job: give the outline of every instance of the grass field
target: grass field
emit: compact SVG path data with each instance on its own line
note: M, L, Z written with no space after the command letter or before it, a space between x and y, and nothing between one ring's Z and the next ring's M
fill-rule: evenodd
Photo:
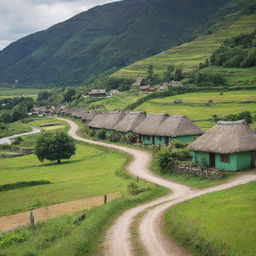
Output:
M0 88L0 99L4 98L17 97L30 97L36 100L37 96L40 91L45 91L45 89L14 89ZM47 89L47 91L51 91L49 90Z
M60 165L49 162L40 163L34 154L21 157L13 158L0 159L0 185L15 183L21 181L29 181L46 180L51 182L51 184L5 191L0 193L0 198L1 204L0 215L7 215L28 210L34 208L41 207L40 202L53 204L87 197L97 195L105 194L125 190L128 182L115 174L122 169L127 160L126 156L120 153L106 151L98 148L83 144L77 144L77 154L68 161L64 161Z
M92 102L92 98L85 98L77 105L86 109L94 109L102 111L112 111L114 110L125 109L129 104L133 103L140 98L146 95L143 93L137 91L131 90L132 91L124 92L119 95L114 95L113 97L102 99L93 99L94 102Z
M15 232L3 234L0 233L0 254L7 256L34 255L50 256L55 255L69 256L80 255L88 256L99 255L102 248L102 242L109 227L118 216L124 211L153 199L164 195L167 191L160 187L147 184L140 187L145 189L144 192L134 196L128 195L102 206L83 212L79 212L71 215L53 219L39 223L33 231L31 228L23 228ZM86 220L79 222L76 220L84 213L86 214Z
M168 210L164 217L164 228L166 233L170 236L175 238L185 246L191 249L198 255L218 256L222 255L237 256L255 256L256 248L256 239L255 232L256 228L255 207L256 195L254 192L256 188L256 182L237 187L227 190L203 196L175 206Z
M147 68L149 64L153 64L155 73L163 73L168 65L172 64L183 68L185 72L190 72L196 70L198 67L199 63L210 57L213 52L219 47L224 40L241 34L242 33L248 33L253 31L256 25L256 14L241 16L238 14L224 18L217 26L219 29L211 34L201 36L195 40L165 51L161 53L137 62L113 74L114 77L131 78L135 79L139 75L146 75ZM231 81L233 76L236 80L237 76L241 77L241 72L243 75L243 80L249 80L249 85L255 85L255 74L253 79L250 79L251 75L255 72L255 67L244 72L240 69L233 69L230 77ZM250 73L250 77L248 77L248 73Z
M4 124L5 125L0 128L0 138L7 137L12 135L26 132L30 132L32 130L30 126L26 124L22 124L21 122L12 122L14 123Z
M167 113L171 115L185 115L195 122L199 126L206 129L214 125L214 122L207 121L214 115L218 115L220 117L224 117L225 115L237 113L244 111L250 111L254 117L256 114L256 90L239 90L241 91L214 92L205 92L187 93L179 95L149 100L144 103L136 108L137 111L143 110L150 114ZM179 99L183 100L183 104L172 104L173 99ZM214 104L209 105L207 104L209 100L212 100ZM241 101L252 101L252 103L246 104ZM251 127L256 127L255 122Z

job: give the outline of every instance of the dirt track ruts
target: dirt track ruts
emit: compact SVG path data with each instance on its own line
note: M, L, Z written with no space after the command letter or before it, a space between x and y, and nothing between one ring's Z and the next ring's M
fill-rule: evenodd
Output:
M127 167L127 171L132 174L148 181L170 189L172 193L153 201L131 209L125 212L117 219L108 232L105 240L103 252L105 256L133 256L133 251L131 243L129 229L135 217L140 213L147 211L141 219L139 227L139 237L149 256L182 256L189 255L186 251L173 243L161 234L161 228L160 221L164 211L173 205L205 194L230 188L238 185L245 184L252 181L256 181L256 175L252 174L246 174L238 177L224 184L201 190L194 190L184 185L179 184L154 175L150 170L150 166L152 158L151 153L137 149L101 142L89 140L81 137L76 134L78 127L72 120L62 119L70 124L71 128L68 134L76 140L88 143L116 149L130 154L133 158Z

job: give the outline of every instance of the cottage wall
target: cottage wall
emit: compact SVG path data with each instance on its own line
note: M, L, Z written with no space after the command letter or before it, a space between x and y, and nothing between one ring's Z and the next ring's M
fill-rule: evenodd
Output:
M143 144L148 145L153 145L153 136L142 135L142 140Z

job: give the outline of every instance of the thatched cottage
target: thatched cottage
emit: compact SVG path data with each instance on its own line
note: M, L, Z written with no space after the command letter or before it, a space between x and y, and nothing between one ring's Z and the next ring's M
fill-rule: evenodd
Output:
M123 111L116 111L108 113L104 121L103 126L102 128L108 130L114 130L114 127L125 117L126 113Z
M146 84L146 81L144 77L139 76L139 78L138 76L136 80L132 85L132 87L137 88Z
M137 127L146 117L146 113L144 112L128 112L125 116L114 128L115 131L125 133L134 132L134 131Z
M99 114L94 117L90 123L89 121L88 127L96 130L97 129L102 129L106 118L107 118L108 113L101 113L103 114Z
M99 97L99 98L108 96L107 90L103 89L94 89L89 92L89 97L97 97L95 98Z
M182 142L182 143L186 143L194 141L197 137L203 134L204 132L185 116L183 115L173 115L169 117L162 123L157 132L157 135L155 139L155 143L158 144L162 145L171 143L171 142L176 140Z
M241 120L243 121L229 122L219 121L216 125L192 143L187 147L193 151L193 161L197 163L200 166L204 166L217 168L222 169L228 171L235 171L256 167L256 131L252 130L247 124L245 120Z
M153 115L147 116L139 126L134 130L139 136L139 137L143 144L148 145L152 145L156 144L156 137L158 136L158 132L159 128L164 121L166 121L169 116L170 115L164 114L155 114Z

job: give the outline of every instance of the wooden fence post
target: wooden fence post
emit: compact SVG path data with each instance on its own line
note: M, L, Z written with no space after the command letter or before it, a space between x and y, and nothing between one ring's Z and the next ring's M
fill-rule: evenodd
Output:
M106 204L108 200L108 196L106 195L104 195L104 204Z
M29 220L30 218L30 224L33 229L34 229L35 225L35 219L33 213L33 211L30 211Z

